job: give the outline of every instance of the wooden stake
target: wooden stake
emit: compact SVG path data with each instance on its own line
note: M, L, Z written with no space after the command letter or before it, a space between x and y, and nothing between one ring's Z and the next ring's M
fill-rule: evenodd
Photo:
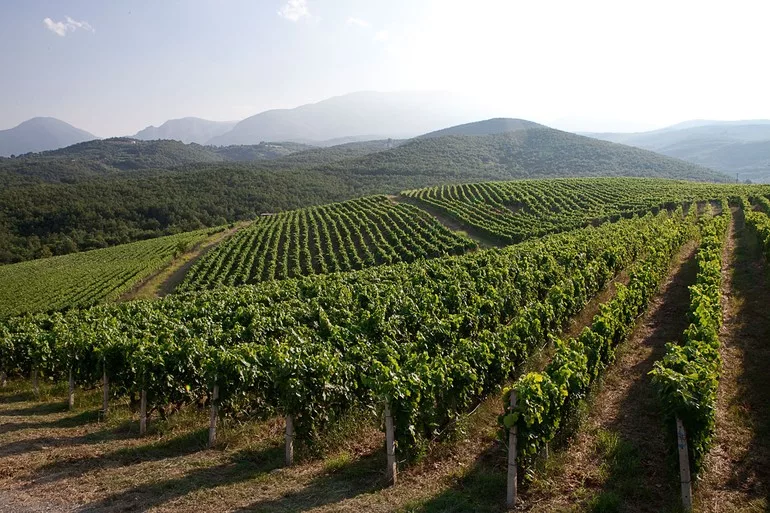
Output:
M7 373L4 371L0 371L0 386L5 387L7 384Z
M75 396L74 383L74 377L72 369L69 370L68 389L68 409L73 409L74 407Z
M218 413L218 407L217 403L219 394L219 389L218 385L215 385L212 390L211 405L210 421L209 432L209 447L213 447L216 441L216 428Z
M143 389L141 392L140 405L140 436L144 436L146 434L147 424L147 397L146 390Z
M507 505L509 509L514 509L517 501L517 426L514 424L509 431L509 438L508 443L509 447L508 462L507 485ZM517 399L515 390L511 390L510 399L510 406L512 412L515 408Z
M294 451L293 441L294 443L294 424L292 415L286 415L285 420L286 420L285 433L285 465L290 467L293 463Z
M386 403L384 411L385 417L386 441L387 469L386 474L388 482L392 485L395 485L397 481L397 467L395 451L395 438L393 417L388 403Z
M106 372L106 365L103 370L103 405L102 412L104 417L106 417L108 412L109 394L109 380L108 376Z
M32 378L34 394L37 398L39 395L38 373L38 370L36 366L32 371Z
M677 417L676 420L680 473L682 504L685 511L692 511L692 498L691 479L689 463L688 446L686 432L681 419Z

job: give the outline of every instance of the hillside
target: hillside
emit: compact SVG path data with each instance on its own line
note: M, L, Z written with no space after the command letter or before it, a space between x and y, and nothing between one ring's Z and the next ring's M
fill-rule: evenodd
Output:
M454 135L485 135L498 134L532 128L548 128L540 124L525 120L509 118L493 118L493 119L463 124L431 132L420 136L420 138L433 138Z
M770 151L770 122L765 120L727 122L693 121L654 131L637 133L600 133L584 134L592 137L647 149L727 173L734 177L737 172L740 180L750 180L764 182L770 181L770 160L766 157Z
M225 162L245 162L276 159L314 147L298 143L263 143L256 145L246 145L219 147L203 146L194 143L186 144L179 141L167 140L141 141L129 138L112 138L85 142L52 151L29 154L11 159L0 158L0 185L11 186L36 183L42 181L71 183L90 178L119 176L123 171L135 177L137 170L167 169L194 164L205 164Z
M44 153L41 157L59 157L100 163L105 166L121 170L147 169L154 168L166 168L193 163L219 162L226 159L197 144L187 144L177 141L167 140L143 141L127 138L112 138L103 140L91 141Z
M264 141L291 141L315 144L340 138L399 138L410 137L443 127L472 119L479 114L447 93L411 92L382 93L378 92L357 92L290 109L278 109L266 111L242 120L230 131L220 136L212 138L208 143L214 145L255 144Z
M55 118L45 117L37 117L24 122L11 129L0 130L0 156L20 155L30 152L37 152L59 148L85 141L97 139L94 135Z
M367 175L439 175L467 180L480 178L499 179L598 176L627 176L668 178L704 181L728 181L728 177L721 173L651 152L581 136L548 128L526 128L519 131L481 136L450 136L414 139L397 148L344 163L346 169L353 173Z
M168 169L139 169L85 177L63 184L21 182L0 191L0 243L0 263L32 259L47 251L58 255L76 248L82 250L250 218L260 214L344 200L367 194L395 194L402 190L448 183L529 178L611 176L655 177L707 181L729 180L724 175L655 153L545 128L482 136L451 136L415 139L402 144L384 141L308 150L277 159L241 163L221 162L189 164ZM175 148L196 159L224 159L209 148L169 141L131 143L122 140L109 146L118 152L110 162L116 163L133 149L155 144L158 148ZM157 162L148 150L133 157L148 165ZM81 154L98 145L83 144Z
M60 256L54 256L16 264L0 266L0 319L18 314L61 310L77 307L84 307L115 300L136 283L169 263L175 257L223 228L212 228L204 230L189 232L107 248Z
M204 144L212 138L223 134L232 129L238 121L219 122L193 117L187 117L185 118L169 120L158 127L150 126L136 133L131 138L141 140L156 140L160 139L175 140L185 143L191 143Z

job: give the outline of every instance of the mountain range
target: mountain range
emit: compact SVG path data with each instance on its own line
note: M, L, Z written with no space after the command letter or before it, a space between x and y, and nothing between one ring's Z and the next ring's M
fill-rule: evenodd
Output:
M158 127L149 126L130 137L135 140L171 140L221 148L205 150L208 158L201 158L201 150L183 150L177 155L193 153L190 157L181 158L180 163L228 160L246 161L280 157L307 148L302 146L271 148L268 143L310 145L317 147L337 146L343 143L421 137L426 139L454 135L485 135L515 131L520 128L546 128L531 121L496 117L481 124L467 122L475 118L479 109L449 93L425 92L357 92L290 109L272 109L237 122L220 122L191 117L166 121ZM658 130L635 133L587 133L582 135L653 151L736 176L741 180L770 181L770 120L728 121L692 120ZM94 139L94 135L52 118L35 118L8 130L0 131L0 157L55 149ZM146 158L139 168L151 166L168 167L164 153L159 159ZM108 165L124 170L128 164ZM224 150L231 146L239 146L232 150Z
M326 141L352 137L362 139L408 138L427 132L474 119L474 109L448 93L422 92L357 92L290 109L269 110L245 119L234 126L229 132L209 140L208 144L222 146L236 144L254 144L264 141L290 141L324 145Z
M155 140L160 139L177 140L186 143L193 143L204 144L213 138L221 135L229 131L238 123L237 121L219 122L193 117L169 120L158 127L150 126L136 133L132 138L142 140Z
M764 182L770 181L770 120L722 121L694 120L655 131L632 133L590 133L584 134L591 137L646 149L738 176L739 180L748 180Z

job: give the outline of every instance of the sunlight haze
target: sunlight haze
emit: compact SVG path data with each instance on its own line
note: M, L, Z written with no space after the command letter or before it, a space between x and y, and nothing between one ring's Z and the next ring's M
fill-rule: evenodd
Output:
M293 107L356 91L443 90L466 95L482 117L503 116L529 119L559 128L579 131L642 130L657 128L688 119L743 119L770 118L770 103L766 99L768 72L765 63L767 3L755 1L720 2L664 1L637 2L632 10L627 2L420 1L360 2L341 0L110 2L78 0L70 3L11 1L0 4L0 45L19 50L0 54L0 129L9 128L33 116L53 116L102 137L132 134L150 124L159 125L168 119L192 116L221 121L239 120L268 109Z

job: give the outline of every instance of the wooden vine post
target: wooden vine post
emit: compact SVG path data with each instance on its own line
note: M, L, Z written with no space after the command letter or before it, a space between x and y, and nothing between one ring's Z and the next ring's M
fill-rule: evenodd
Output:
M140 406L140 436L144 436L146 434L147 426L147 394L145 389L141 389Z
M72 410L74 407L75 398L75 394L74 375L72 370L70 367L69 371L68 384L68 409Z
M209 431L209 438L208 445L210 448L213 447L216 441L216 427L218 414L218 410L219 386L215 384L212 391L211 402L210 420Z
M7 373L4 371L0 371L0 386L5 387L7 384Z
M286 425L285 426L285 465L290 467L293 463L294 457L294 424L293 417L290 413L285 416Z
M506 500L508 509L514 509L517 501L517 427L515 423L509 430L508 446L509 446L507 481L507 498ZM517 400L515 389L510 391L510 408L512 412L515 409Z
M37 366L35 366L32 371L32 381L34 394L36 398L39 397L39 391L38 374L38 370Z
M103 405L102 412L104 417L106 417L108 413L109 393L109 379L106 370L106 363L103 367Z
M676 418L677 439L679 459L682 505L685 511L692 511L692 500L691 477L690 471L687 438L686 431L680 418Z
M392 414L389 403L386 401L384 410L386 437L386 445L387 465L386 476L390 485L395 485L397 481L397 466L395 450L395 442L394 423Z

